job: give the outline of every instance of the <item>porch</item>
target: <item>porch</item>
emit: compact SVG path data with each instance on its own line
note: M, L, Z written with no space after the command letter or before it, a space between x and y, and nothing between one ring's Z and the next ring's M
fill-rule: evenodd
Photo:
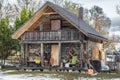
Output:
M61 62L65 59L67 59L69 61L72 59L67 57L71 56L70 55L69 51L74 48L77 52L76 51L77 55L77 57L79 60L82 56L81 45L80 43L44 43L36 44L32 44L26 43L28 44L23 44L22 47L22 53L23 53L22 57L23 63L22 68L25 69L29 69L34 70L38 69L39 70L47 69L51 70L49 69L66 70L78 70L79 68L79 71L81 67L78 65L76 65L80 67L74 67L76 68L71 67L67 67L67 69L64 65L63 67L63 62ZM35 60L37 60L35 59L40 60L40 63L36 64ZM24 51L23 49L24 47ZM54 66L56 67L53 67Z
M80 36L78 31L76 30L71 29L69 30L57 30L43 31L29 31L25 32L23 36L21 38L22 41L28 41L26 42L33 41L73 41L80 40L81 36Z

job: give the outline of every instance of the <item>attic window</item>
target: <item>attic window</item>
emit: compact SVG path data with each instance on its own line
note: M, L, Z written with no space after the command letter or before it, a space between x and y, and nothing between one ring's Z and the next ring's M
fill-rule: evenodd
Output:
M51 30L60 30L61 26L61 20L55 19L57 20L51 20Z
M44 30L43 29L43 25L42 22L39 26L40 31Z

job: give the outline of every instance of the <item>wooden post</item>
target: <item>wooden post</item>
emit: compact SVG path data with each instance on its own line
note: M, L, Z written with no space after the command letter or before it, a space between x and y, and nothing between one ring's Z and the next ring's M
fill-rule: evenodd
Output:
M90 52L88 51L88 41L86 42L86 52L87 52L87 55L89 55L89 53L88 52ZM89 57L89 56L88 56Z
M81 43L80 49L82 50L80 51L81 53L80 52L81 56L80 54L82 62L83 64L83 51L84 53L83 48L83 43ZM83 67L82 63L81 65L81 69Z
M44 55L43 44L42 42L41 44L41 63L42 67L44 67L43 63L44 57L43 53Z
M28 55L29 57L28 52L28 44L25 44L25 61L26 65L28 61Z
M59 47L59 67L61 64L61 43L60 42L58 43Z
M25 44L21 43L21 62L20 60L22 67L23 65L25 60L24 59L24 45Z

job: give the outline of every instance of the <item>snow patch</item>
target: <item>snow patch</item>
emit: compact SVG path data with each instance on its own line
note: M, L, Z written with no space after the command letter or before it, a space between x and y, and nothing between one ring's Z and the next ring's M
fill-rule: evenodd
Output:
M60 78L60 76L64 77L64 75L50 74L13 74L15 75L11 74L3 74L7 72L11 72L14 70L9 70L11 71L4 71L6 72L0 71L0 80L62 80L64 79ZM73 80L101 80L101 78L87 78L79 77L75 79ZM120 80L120 78L112 78L111 80ZM102 79L104 80L108 80L110 79ZM57 77L56 78L56 76L57 76Z

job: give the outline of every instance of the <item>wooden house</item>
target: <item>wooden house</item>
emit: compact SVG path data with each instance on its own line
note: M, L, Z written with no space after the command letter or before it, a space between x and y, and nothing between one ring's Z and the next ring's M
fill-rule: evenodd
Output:
M41 69L38 67L50 67L51 65L54 66L61 67L62 60L63 60L65 56L69 55L69 51L73 49L76 53L79 60L86 59L84 55L85 53L90 59L90 57L94 60L98 60L105 59L105 55L103 51L103 46L102 44L104 40L107 40L105 38L90 26L83 21L83 8L80 8L80 15L79 17L65 9L57 5L50 2L46 2L33 16L33 17L29 19L26 23L17 30L12 36L13 39L18 39L20 40L21 50L22 66L31 67L31 68L34 67L34 69ZM40 65L35 65L35 63L40 63Z

